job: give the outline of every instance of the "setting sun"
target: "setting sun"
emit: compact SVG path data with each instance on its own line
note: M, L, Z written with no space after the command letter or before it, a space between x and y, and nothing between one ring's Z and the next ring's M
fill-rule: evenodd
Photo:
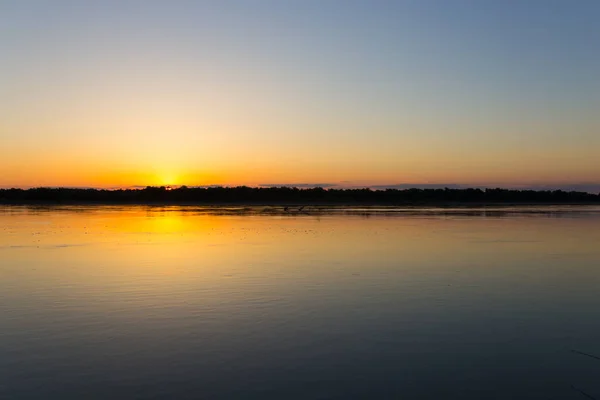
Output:
M177 175L172 173L167 173L159 175L158 179L158 183L162 186L175 186L179 184L178 180L177 179Z

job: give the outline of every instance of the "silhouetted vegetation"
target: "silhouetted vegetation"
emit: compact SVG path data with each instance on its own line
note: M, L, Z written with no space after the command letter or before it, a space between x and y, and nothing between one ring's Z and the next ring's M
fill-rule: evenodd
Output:
M11 204L46 203L85 203L120 204L124 203L225 204L326 204L365 205L418 205L475 204L565 204L600 203L600 195L583 192L518 190L500 189L388 189L384 190L358 189L327 189L319 188L301 189L293 187L280 187L256 188L243 186L235 187L183 187L178 188L158 187L147 187L143 189L122 189L116 190L57 188L0 189L0 203Z

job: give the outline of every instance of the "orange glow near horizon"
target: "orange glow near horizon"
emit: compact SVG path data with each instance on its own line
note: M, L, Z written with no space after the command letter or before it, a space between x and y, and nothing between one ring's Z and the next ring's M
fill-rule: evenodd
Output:
M188 141L197 127L180 125L178 133L170 137L158 130L147 141L139 133L123 131L119 141L114 134L108 138L96 129L93 136L80 142L39 143L29 148L9 143L0 150L0 187L31 187L48 186L118 188L142 186L194 186L215 185L234 186L239 185L256 186L264 184L323 184L341 186L364 186L406 184L456 184L477 186L510 185L514 186L552 184L599 183L600 177L593 146L577 151L565 151L564 147L544 151L532 145L515 148L500 145L482 150L475 148L444 147L442 143L427 142L420 144L415 137L403 143L399 142L379 147L359 142L332 141L327 139L317 143L315 137L304 140L302 134L296 143L288 138L263 140L246 137L239 141L244 129L240 126L229 126L227 132L214 127L221 135L207 136L205 144L196 139ZM147 128L151 132L152 118L138 129ZM476 144L481 148L485 143Z
M473 159L474 168L470 168L447 159L429 160L412 160L394 163L378 160L383 165L379 166L358 161L353 165L329 165L310 160L287 164L276 160L250 162L245 165L223 165L212 168L192 169L176 165L148 163L148 167L93 163L76 160L64 160L47 165L44 159L21 165L0 165L0 187L77 187L120 188L154 186L199 186L212 185L235 186L239 185L256 186L264 184L315 184L343 186L366 186L404 184L456 184L477 186L502 185L524 186L529 185L561 185L577 183L597 183L599 179L587 163L571 164L567 167L544 170L541 166L512 163L496 165ZM518 172L528 169L534 173L525 175Z

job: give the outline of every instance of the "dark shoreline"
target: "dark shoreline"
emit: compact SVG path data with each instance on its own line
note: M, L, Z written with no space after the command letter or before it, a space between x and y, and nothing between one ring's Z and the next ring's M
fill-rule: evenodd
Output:
M243 187L176 188L162 187L149 187L142 189L120 189L114 190L58 188L0 189L0 204L11 205L161 205L224 206L322 206L355 207L359 206L394 207L436 207L440 208L457 207L540 206L575 205L600 205L600 195L583 192L518 190L498 189L388 189L384 190L358 189L327 189L319 188L303 189L284 187L270 188Z

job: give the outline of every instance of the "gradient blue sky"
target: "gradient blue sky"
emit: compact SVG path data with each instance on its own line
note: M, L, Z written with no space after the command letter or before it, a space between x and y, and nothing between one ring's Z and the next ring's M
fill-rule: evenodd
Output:
M600 2L588 0L468 1L464 0L414 1L243 0L235 1L55 1L0 0L0 140L0 186L121 186L155 184L238 184L327 182L333 184L366 185L451 183L469 185L600 185Z

